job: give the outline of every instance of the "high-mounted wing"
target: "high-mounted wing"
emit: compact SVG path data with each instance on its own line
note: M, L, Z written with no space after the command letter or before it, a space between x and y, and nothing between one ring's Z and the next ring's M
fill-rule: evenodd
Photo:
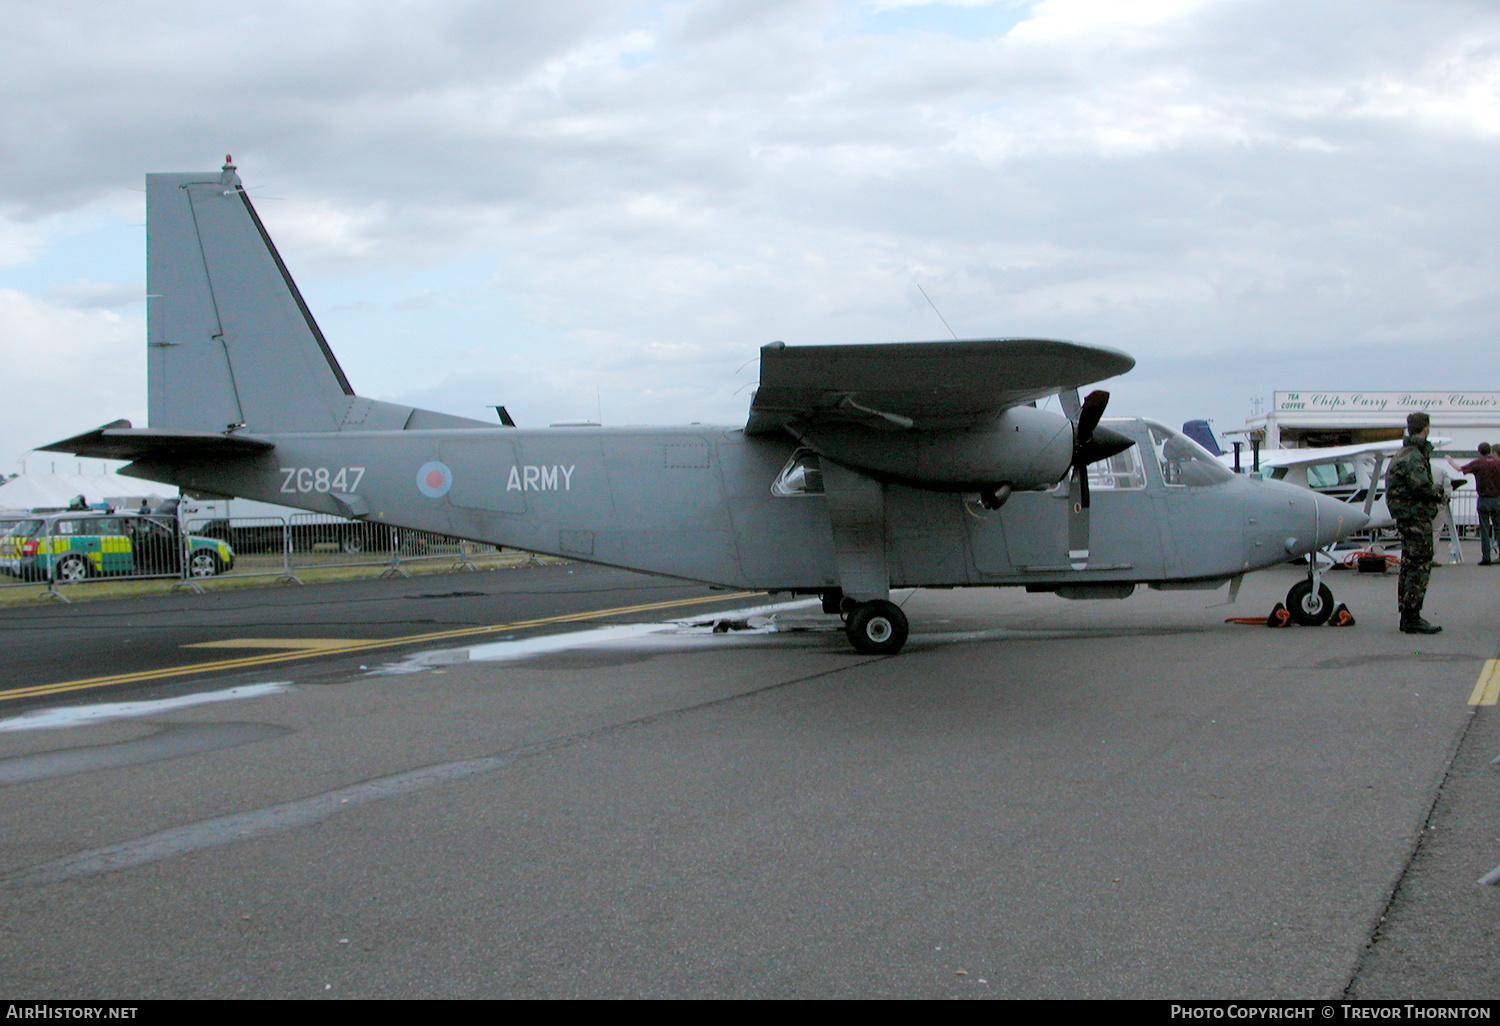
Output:
M1401 439L1344 446L1298 449L1261 450L1259 456L1261 468L1294 467L1354 459L1363 456L1373 456L1379 453L1394 454L1405 445ZM1446 439L1432 439L1435 446Z
M1135 360L1117 350L1054 340L1025 339L985 339L960 341L790 347L776 342L761 349L760 386L752 401L747 434L775 433L794 421L860 423L872 428L941 430L979 426L995 419L1005 410L1129 371Z

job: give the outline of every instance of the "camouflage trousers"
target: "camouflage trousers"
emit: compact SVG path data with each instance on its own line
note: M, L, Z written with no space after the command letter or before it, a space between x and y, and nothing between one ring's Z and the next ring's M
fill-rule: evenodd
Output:
M1401 540L1402 554L1398 585L1398 603L1402 621L1418 618L1423 606L1434 555L1433 527L1431 520L1411 519L1397 519L1397 526Z

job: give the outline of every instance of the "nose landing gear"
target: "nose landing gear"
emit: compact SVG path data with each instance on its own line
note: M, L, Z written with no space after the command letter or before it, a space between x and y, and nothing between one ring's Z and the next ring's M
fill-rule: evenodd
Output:
M1300 581L1288 591L1285 602L1286 607L1293 621L1302 626L1319 626L1327 622L1332 615L1335 607L1334 597L1330 588L1310 574L1309 580Z
M1318 550L1308 554L1308 574L1306 579L1298 582L1289 589L1285 601L1285 614L1292 623L1304 626L1320 626L1326 624L1337 626L1354 626L1354 618L1345 605L1336 603L1332 591L1322 580L1323 567L1318 557L1326 555ZM1332 556L1328 554L1327 559L1330 565L1337 565Z

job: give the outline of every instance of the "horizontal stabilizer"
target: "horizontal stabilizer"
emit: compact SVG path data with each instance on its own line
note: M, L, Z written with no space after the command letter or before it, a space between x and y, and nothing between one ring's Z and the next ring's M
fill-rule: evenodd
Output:
M795 421L846 421L884 430L965 428L986 424L1010 408L1123 373L1134 367L1134 359L1115 350L1060 341L1028 339L986 339L961 341L789 347L776 342L761 349L760 386L753 399L747 433L772 433Z
M223 459L255 455L275 448L272 443L253 438L228 435L220 432L176 431L132 427L130 421L121 419L89 432L41 447L41 451L62 452L82 457L134 461L147 459L162 463L209 458Z

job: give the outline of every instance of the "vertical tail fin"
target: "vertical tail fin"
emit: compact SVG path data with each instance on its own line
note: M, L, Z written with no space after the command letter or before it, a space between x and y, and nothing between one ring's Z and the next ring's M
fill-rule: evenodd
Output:
M252 432L336 431L355 395L258 217L228 158L221 173L147 175L149 420L152 428L175 430L220 430L243 423Z
M1222 456L1224 452L1215 438L1211 426L1207 420L1198 419L1186 421L1183 425L1183 434L1201 445L1213 456Z

